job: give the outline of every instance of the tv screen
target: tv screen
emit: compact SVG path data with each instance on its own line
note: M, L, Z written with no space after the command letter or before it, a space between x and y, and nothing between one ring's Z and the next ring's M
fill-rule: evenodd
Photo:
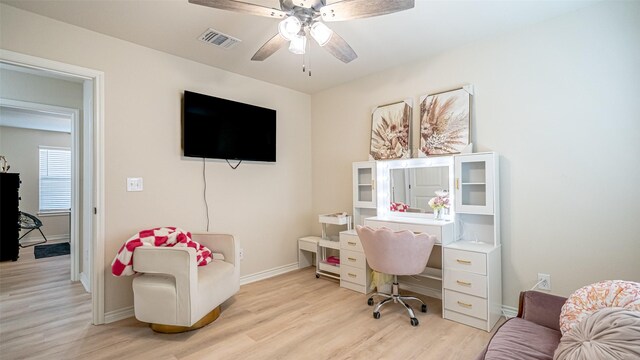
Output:
M271 162L276 162L276 110L269 109L192 92L185 90L183 109L183 136L184 156L190 157Z

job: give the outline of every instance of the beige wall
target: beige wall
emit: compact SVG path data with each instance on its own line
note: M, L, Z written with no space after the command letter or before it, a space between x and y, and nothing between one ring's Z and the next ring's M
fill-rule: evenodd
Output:
M623 279L640 281L640 223L637 219L640 214L640 120L640 65L640 3L607 2L506 35L468 45L425 61L393 69L312 95L312 114L313 214L351 208L351 162L367 160L371 125L370 111L376 106L408 98L414 99L414 148L417 144L419 96L471 83L476 87L476 117L472 125L472 137L478 151L492 150L500 153L503 260L503 298L506 306L517 306L518 293L534 286L538 272L551 274L553 293L568 295L581 286L604 279Z
M50 240L60 239L69 236L69 215L44 216L38 215L39 205L39 146L71 147L71 135L66 133L0 126L0 153L6 156L11 166L10 172L19 173L21 181L20 192L20 210L37 216L43 223L42 230L45 236ZM41 234L35 229L24 239L41 239ZM25 229L21 234L27 233Z
M7 99L17 100L77 109L82 109L83 105L83 94L82 83L47 77L16 71L4 69L0 69L0 97Z
M151 227L175 225L191 231L202 231L206 229L203 199L202 160L181 157L180 141L181 95L185 89L270 108L277 110L277 160L275 164L245 162L235 171L222 161L207 161L208 196L211 218L211 231L231 233L240 241L246 255L241 265L241 275L248 275L297 262L296 239L310 231L307 219L311 217L311 197L310 96L291 90L203 65L16 9L2 4L0 8L0 46L5 49L99 70L105 72L105 207L106 245L105 252L106 312L115 311L132 305L131 278L116 278L110 275L110 263L124 241L139 230ZM126 192L126 177L144 177L144 192Z

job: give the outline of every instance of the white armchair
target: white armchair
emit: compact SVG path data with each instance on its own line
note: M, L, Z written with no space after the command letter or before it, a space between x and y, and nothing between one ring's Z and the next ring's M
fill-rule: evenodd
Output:
M133 280L135 318L141 321L151 323L151 328L155 331L169 333L181 332L197 329L214 321L220 315L220 305L239 291L239 243L229 234L193 233L192 238L213 251L224 255L225 261L215 260L205 266L197 266L195 249L186 247L138 247L133 253L133 269L139 273Z

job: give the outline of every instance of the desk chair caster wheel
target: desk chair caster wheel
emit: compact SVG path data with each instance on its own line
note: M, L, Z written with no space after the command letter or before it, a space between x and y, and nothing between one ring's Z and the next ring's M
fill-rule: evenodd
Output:
M411 325L415 327L416 326L418 326L419 322L417 318L411 318Z
M367 302L367 303L369 306L373 306L374 305L374 301L373 298L369 298Z
M381 315L380 316L380 312L373 312L373 316L375 319L379 319Z
M421 312L426 313L427 311L427 306L426 304L422 304L421 308Z

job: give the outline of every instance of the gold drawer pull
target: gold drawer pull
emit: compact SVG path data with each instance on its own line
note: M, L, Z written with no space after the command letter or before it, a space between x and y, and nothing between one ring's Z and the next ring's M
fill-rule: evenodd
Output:
M471 261L469 260L456 259L457 262L461 264L466 264L470 265L471 263Z
M348 242L348 245L355 246L356 246L356 242Z
M456 280L456 283L463 286L471 286L471 284L472 283L463 281L459 280Z
M460 301L457 301L458 305L463 307L471 309L472 308L472 304L465 303Z
M352 273L348 273L348 277L349 276L353 278L356 278L357 276L357 275Z
M348 257L348 260L351 261L355 262L356 260L356 258Z

